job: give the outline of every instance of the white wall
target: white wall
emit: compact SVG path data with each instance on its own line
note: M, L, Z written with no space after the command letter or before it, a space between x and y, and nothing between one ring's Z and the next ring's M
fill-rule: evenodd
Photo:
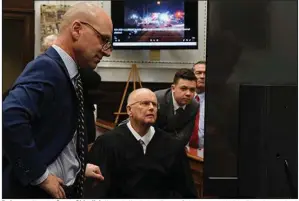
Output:
M98 65L96 72L100 73L103 81L127 81L129 73L132 64L136 63L139 69L142 82L172 82L173 76L177 69L182 68L191 68L193 63L199 60L205 60L206 54L206 35L207 1L200 0L198 3L198 50L160 50L160 61L150 61L149 58L150 50L114 50L111 56L102 60ZM79 1L35 1L35 55L39 55L40 43L40 4L62 4L71 5ZM94 3L98 4L104 8L109 15L110 15L111 6L110 1L94 1Z

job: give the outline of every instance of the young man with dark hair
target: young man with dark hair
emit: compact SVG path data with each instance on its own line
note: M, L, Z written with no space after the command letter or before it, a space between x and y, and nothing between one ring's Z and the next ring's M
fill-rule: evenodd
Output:
M188 143L193 131L196 114L200 105L194 100L194 96L196 91L196 83L197 79L192 70L188 69L180 69L175 74L171 88L160 90L155 92L160 107L158 111L158 116L156 126L169 133L174 137L179 140L185 145Z

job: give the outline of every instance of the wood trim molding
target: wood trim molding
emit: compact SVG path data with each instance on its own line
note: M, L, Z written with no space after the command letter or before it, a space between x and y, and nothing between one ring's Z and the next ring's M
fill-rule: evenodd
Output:
M34 23L34 11L29 13L29 9L12 9L14 10L7 9L3 9L3 20L15 20L22 21L23 25L23 31L24 29L23 36L23 42L22 61L24 68L26 64L34 58L34 29L33 31Z
M4 8L2 9L3 13L7 12L5 13L33 13L34 15L34 9L30 9L18 8Z

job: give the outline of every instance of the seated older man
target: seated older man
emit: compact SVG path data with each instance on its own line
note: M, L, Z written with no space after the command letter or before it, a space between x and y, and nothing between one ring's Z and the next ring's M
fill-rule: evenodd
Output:
M88 198L195 198L196 194L186 154L179 141L166 134L161 130L152 126L156 122L158 104L155 94L149 89L142 88L134 91L128 96L127 111L129 117L129 121L97 138L95 143L91 150L89 158L91 163L99 165L105 180L100 182L93 179L87 178L85 188L85 197Z

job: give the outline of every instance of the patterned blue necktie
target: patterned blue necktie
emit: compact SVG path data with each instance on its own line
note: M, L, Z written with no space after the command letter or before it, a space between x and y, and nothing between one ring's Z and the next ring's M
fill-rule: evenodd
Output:
M76 133L77 131L77 148L78 156L80 160L80 171L77 176L74 186L77 194L78 195L82 198L83 196L83 185L85 173L85 159L84 161L85 155L85 145L84 141L85 139L84 134L85 136L84 121L84 103L83 90L81 78L79 72L75 77L75 89L78 100L79 111L78 116L78 123Z

